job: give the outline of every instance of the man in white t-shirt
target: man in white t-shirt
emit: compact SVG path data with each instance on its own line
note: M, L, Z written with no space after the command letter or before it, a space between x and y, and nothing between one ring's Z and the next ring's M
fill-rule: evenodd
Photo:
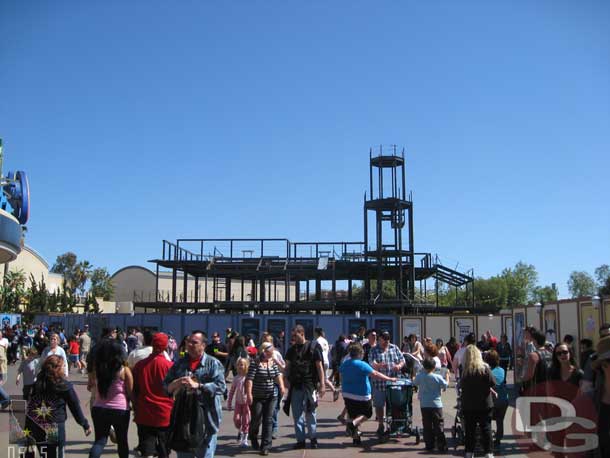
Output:
M333 400L336 401L339 397L339 390L334 387L328 376L329 364L330 347L323 330L320 326L314 329L314 333L317 342L320 346L322 350L324 371L324 374L326 378L326 386L330 388L333 392Z

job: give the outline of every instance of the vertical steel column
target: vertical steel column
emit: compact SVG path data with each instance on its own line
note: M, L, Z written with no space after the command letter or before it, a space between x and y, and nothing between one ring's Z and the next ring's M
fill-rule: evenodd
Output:
M352 278L348 278L348 300L352 300L353 296L353 288L352 290L353 285L352 282L353 284Z
M155 287L155 302L158 302L159 300L159 265L157 262L156 267Z
M213 276L213 282L212 286L213 292L213 298L212 302L215 303L216 303L217 299L217 278L215 274Z
M194 299L195 303L198 303L199 301L199 277L197 274L195 277L195 295Z
M187 273L184 269L183 274L183 301L184 303L188 302L187 292L188 290L188 285L187 281L188 277Z
M230 301L232 300L231 295L231 278L227 277L226 279L225 277L225 301L229 302Z
M259 302L263 303L266 302L266 294L265 283L265 279L263 276L260 281L260 297Z
M300 302L300 279L296 278L295 281L295 302ZM289 302L288 299L287 302Z
M413 222L413 205L412 201L408 209L409 229L409 239L410 265L409 291L408 294L409 298L412 302L415 298L415 272L414 245Z
M204 293L204 303L207 303L208 301L208 275L207 272L205 276Z
M317 275L315 281L315 299L316 301L320 301L321 299L321 280L319 276L320 275Z
M383 250L382 225L382 210L376 210L376 225L377 235L376 233L377 241L377 294L381 300L383 277L383 260L382 256Z
M244 278L243 274L240 278L241 283L240 290L240 300L243 304L244 300Z
M177 301L176 302L177 294L176 290L177 288L177 272L175 267L173 268L172 269L172 306L175 306Z

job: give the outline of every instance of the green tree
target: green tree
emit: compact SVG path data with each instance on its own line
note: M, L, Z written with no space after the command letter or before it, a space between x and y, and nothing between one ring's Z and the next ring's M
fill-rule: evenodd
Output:
M30 285L26 297L28 306L28 310L30 313L41 312L43 313L48 311L51 295L47 288L43 278L38 282L36 282L34 275L30 273Z
M56 263L51 267L51 272L60 274L63 278L64 284L71 288L74 288L76 267L78 263L76 254L72 252L66 252L56 258Z
M78 302L77 297L70 288L67 288L65 283L59 292L58 291L57 298L56 307L58 312L65 313L73 313L74 309Z
M508 287L505 279L501 276L495 276L487 279L481 278L475 279L474 288L475 304L480 305L494 305L499 307L503 307L507 305L508 293Z
M91 284L89 292L94 297L102 297L106 301L110 300L114 292L114 287L111 281L111 277L109 273L106 268L95 268L91 273L90 280Z
M99 313L100 311L99 305L97 301L95 296L93 294L89 293L86 297L84 304L85 313Z
M26 297L26 288L25 290L26 277L23 270L16 270L14 271L8 271L4 277L4 282L1 289L2 305L2 312L20 312L21 305Z
M594 274L597 285L601 290L604 286L610 278L610 265L604 264L595 269Z
M605 296L610 296L610 277L608 277L604 285L600 288L599 293L600 295Z
M572 298L576 298L584 296L591 296L595 294L596 287L595 282L592 276L588 273L584 271L573 271L570 275L568 282L568 288L572 296Z
M535 266L520 261L512 268L507 268L502 271L501 276L505 280L507 287L507 305L513 307L533 302L534 296L534 292L538 279L538 275Z
M553 284L552 286L536 287L534 291L534 301L542 303L542 304L547 303L556 302L558 298L558 292L556 287Z

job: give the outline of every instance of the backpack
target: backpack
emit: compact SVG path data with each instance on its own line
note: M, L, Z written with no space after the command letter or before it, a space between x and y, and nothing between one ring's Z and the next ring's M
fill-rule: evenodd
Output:
M198 399L197 392L185 389L181 389L175 398L173 407L171 412L170 425L168 439L168 447L178 452L189 452L193 453L201 444L206 436L206 432L205 413Z
M539 360L536 366L533 379L534 384L545 382L550 379L550 376L552 364L552 353L546 350L535 350L535 352L538 356Z
M300 352L295 352L296 356L292 362L291 360L289 380L294 385L300 385L310 375L314 382L317 382L317 371L312 366L313 352L316 345L319 345L314 341L308 341L303 347ZM309 358L306 358L307 353L311 355Z

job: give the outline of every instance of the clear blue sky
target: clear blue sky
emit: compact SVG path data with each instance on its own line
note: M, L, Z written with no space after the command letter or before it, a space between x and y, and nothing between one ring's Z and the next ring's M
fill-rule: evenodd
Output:
M557 283L563 296L571 270L592 270L610 258L610 1L471 1L449 2L399 1L109 1L97 2L67 1L7 1L0 3L0 92L0 135L4 140L5 170L24 169L30 176L32 206L27 242L52 264L56 256L69 250L111 271L161 256L161 240L185 237L284 237L294 240L362 240L362 196L368 185L368 152L370 145L396 143L407 148L409 189L414 193L416 250L437 253L445 264L489 277L521 260L537 266L541 284Z

